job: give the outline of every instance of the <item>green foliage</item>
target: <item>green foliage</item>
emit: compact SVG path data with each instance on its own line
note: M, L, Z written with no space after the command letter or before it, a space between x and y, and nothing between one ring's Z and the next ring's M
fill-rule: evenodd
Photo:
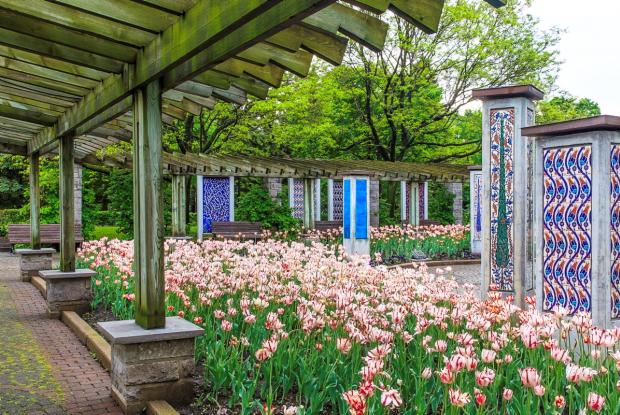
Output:
M114 239L127 239L126 235L121 232L118 227L114 226L95 226L92 235L91 239L96 240L103 238Z
M235 216L236 220L243 221L260 222L264 229L271 229L279 231L284 231L293 229L299 226L299 221L292 217L290 209L284 204L275 202L271 198L266 190L260 185L253 185L239 196L237 201L235 211Z
M538 110L536 120L537 124L543 124L602 115L599 105L595 102L587 98L577 98L563 91L559 96L554 97L547 101L542 101L538 103Z
M132 172L118 169L112 169L106 181L105 194L108 200L108 209L113 214L114 222L108 224L117 226L121 232L129 238L133 238L133 179Z
M0 236L7 236L7 228L9 224L15 224L24 223L29 221L29 217L24 217L22 209L4 209L0 211Z
M443 224L453 224L455 220L452 209L454 199L454 195L448 191L445 185L438 183L431 183L429 185L429 199L428 203L429 215L429 220L437 221Z

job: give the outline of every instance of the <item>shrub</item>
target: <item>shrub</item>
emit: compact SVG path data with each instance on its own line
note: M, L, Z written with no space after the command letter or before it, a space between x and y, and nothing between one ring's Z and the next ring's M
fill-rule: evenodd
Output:
M262 186L258 185L253 185L239 197L235 211L235 220L244 221L260 222L263 228L281 231L290 230L299 226L299 221L293 217L290 208L283 203L279 204L273 200Z

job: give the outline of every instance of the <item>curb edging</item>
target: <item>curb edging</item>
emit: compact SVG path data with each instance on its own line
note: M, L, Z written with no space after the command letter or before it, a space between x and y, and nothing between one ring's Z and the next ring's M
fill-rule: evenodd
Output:
M464 259L462 260L447 260L425 261L421 261L409 262L393 265L386 267L389 269L393 269L398 267L403 268L412 268L417 265L425 264L428 268L435 267L448 266L471 265L481 265L481 259Z

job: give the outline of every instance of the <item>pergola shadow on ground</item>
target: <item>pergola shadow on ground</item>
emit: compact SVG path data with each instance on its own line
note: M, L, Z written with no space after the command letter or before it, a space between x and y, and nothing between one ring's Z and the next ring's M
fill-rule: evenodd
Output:
M39 157L54 152L59 153L61 218L60 271L42 273L47 283L47 306L52 315L67 307L85 307L91 272L75 270L74 201L74 162L116 142L132 140L133 144L136 307L134 331L149 329L138 340L112 325L106 326L116 360L112 392L127 414L142 410L146 397L143 384L128 384L120 374L139 370L135 362L122 359L133 346L150 342L186 342L187 337L200 334L196 329L166 330L164 297L162 183L164 159L161 140L162 124L185 118L186 113L199 114L202 108L212 108L216 100L243 103L248 94L264 99L270 87L280 86L285 70L300 76L307 76L314 55L333 64L341 64L349 38L375 51L383 48L388 26L383 16L389 9L429 33L437 30L444 0L411 1L407 0L352 0L339 3L334 0L234 0L226 1L192 0L105 1L69 0L0 0L0 144L0 151L27 156L30 161L30 197L32 249L40 249L40 214ZM151 394L182 400L192 396L191 386L180 378L148 385ZM352 185L352 195L366 186L356 180ZM504 4L504 0L486 0L496 8Z

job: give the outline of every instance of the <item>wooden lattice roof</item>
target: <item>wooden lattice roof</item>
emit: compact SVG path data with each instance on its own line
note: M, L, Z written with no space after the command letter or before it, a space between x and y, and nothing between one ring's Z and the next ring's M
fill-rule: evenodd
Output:
M369 160L290 159L284 158L248 156L163 153L164 172L173 175L192 175L215 176L295 178L327 178L340 179L349 174L365 174L382 181L398 181L403 180L449 182L463 182L469 180L469 170L467 165L454 165L441 163L429 164L405 162L392 162ZM131 154L90 155L77 159L81 164L131 169L132 165Z
M76 155L83 157L118 140L130 140L132 129L130 111L133 91L155 79L160 79L163 91L163 122L184 118L186 113L198 113L201 108L211 108L217 100L242 103L248 94L264 99L269 88L280 86L285 70L303 77L307 74L314 56L336 65L341 63L347 43L351 39L373 50L382 50L388 26L382 18L389 9L429 33L437 30L444 0L241 0L0 0L0 151L15 154L47 153L56 147L58 138L66 134L81 136L76 142ZM505 0L485 0L496 7L503 5Z

